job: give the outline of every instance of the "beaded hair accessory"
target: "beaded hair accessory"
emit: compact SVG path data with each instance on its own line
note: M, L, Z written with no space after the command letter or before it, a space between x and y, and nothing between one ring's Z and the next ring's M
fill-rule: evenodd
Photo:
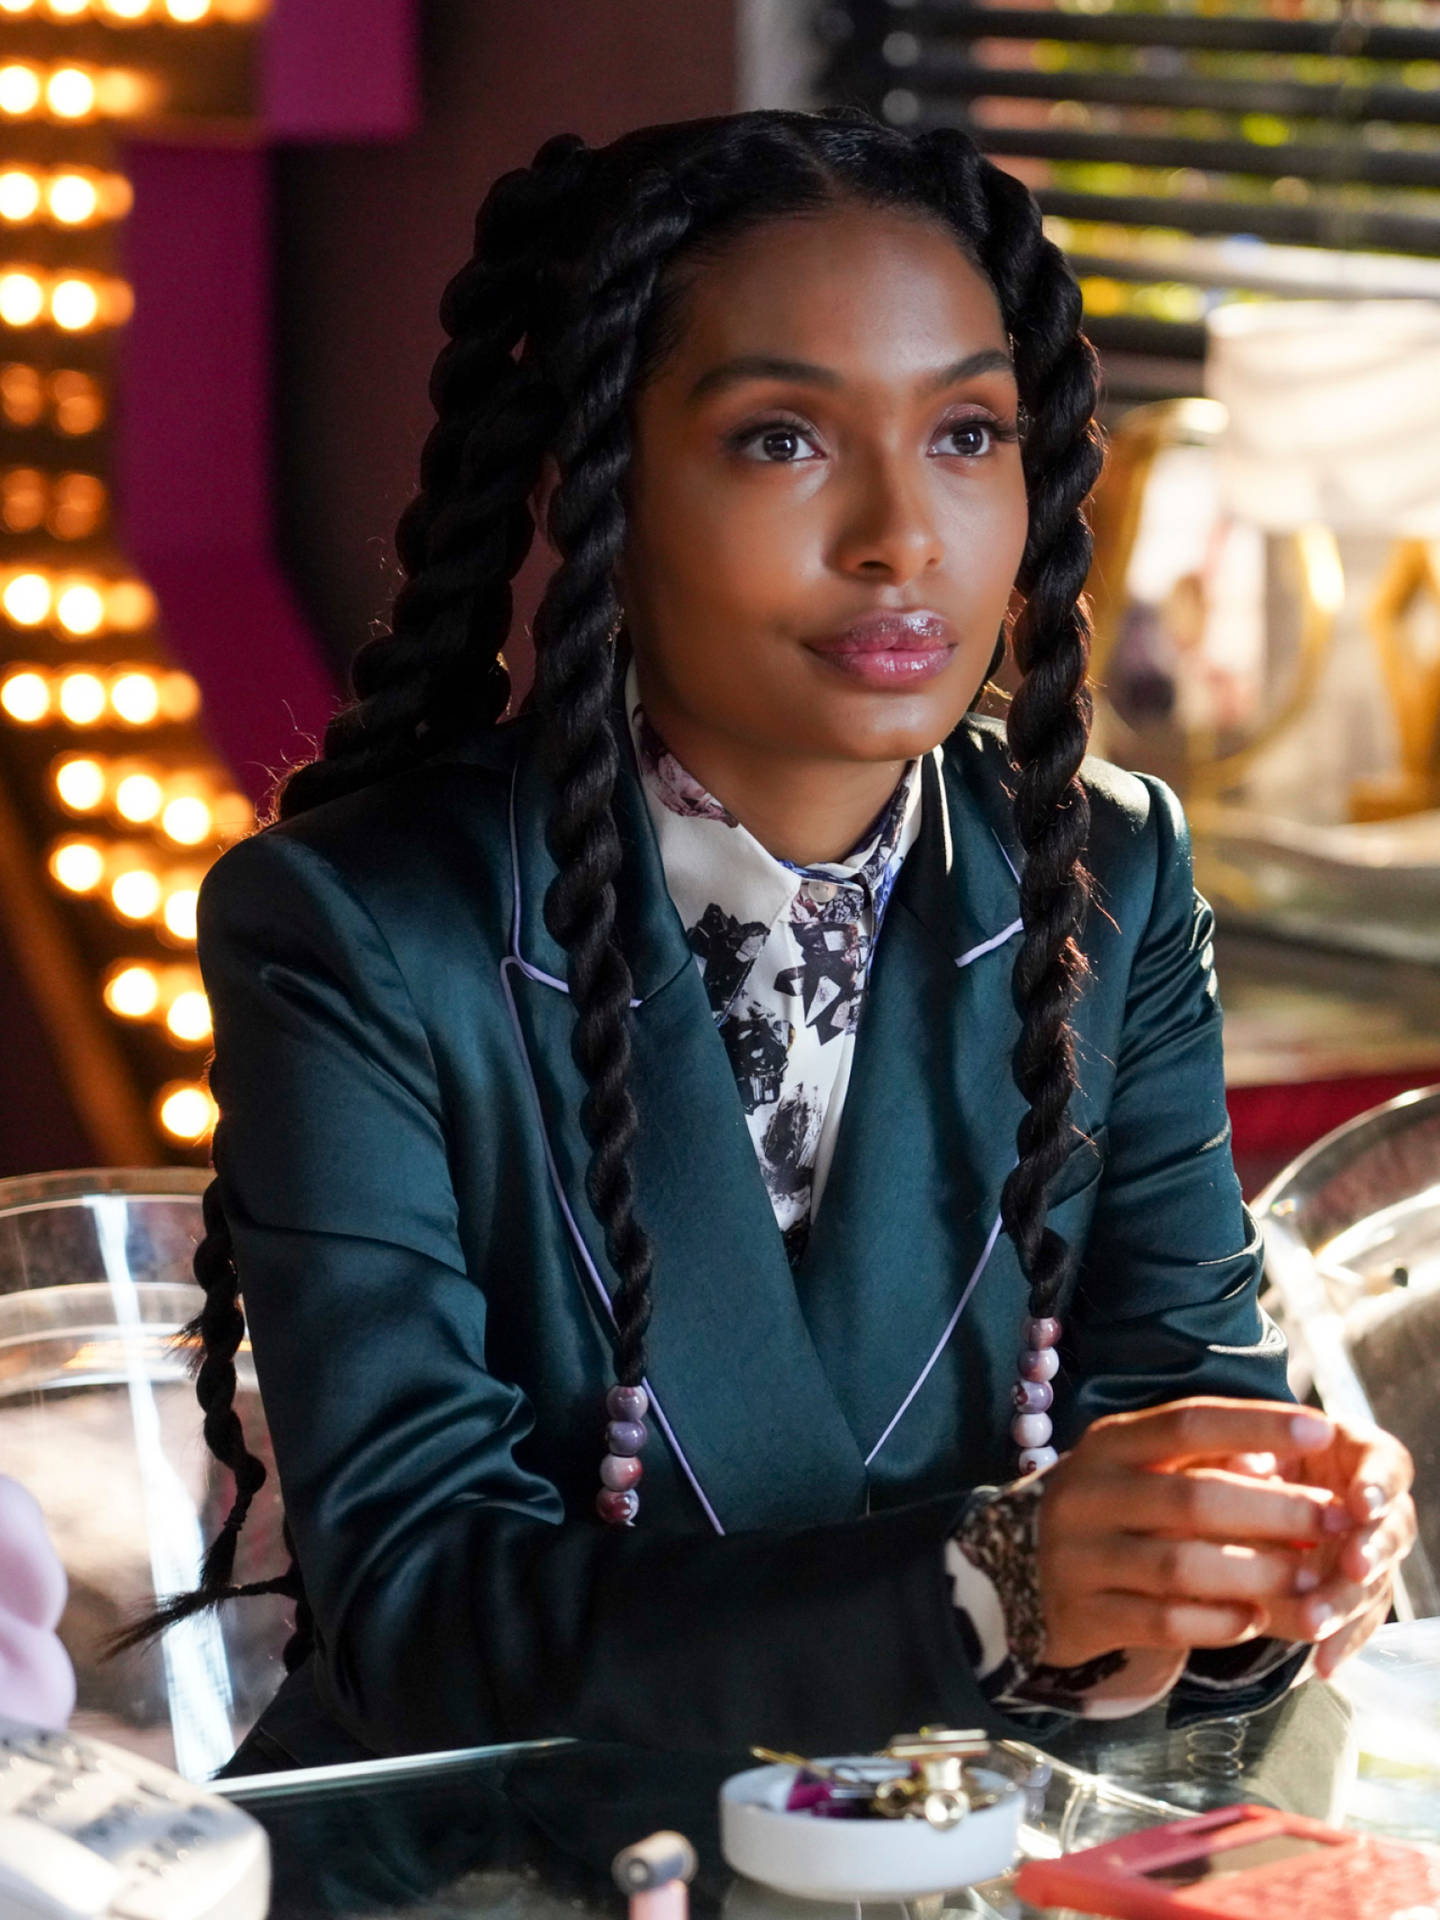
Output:
M1058 1345L1062 1329L1058 1318L1026 1316L1021 1329L1024 1343L1018 1359L1018 1377L1011 1396L1016 1410L1010 1432L1020 1449L1018 1465L1024 1474L1052 1465L1058 1458L1057 1450L1050 1444L1053 1430L1049 1410L1053 1402L1053 1381L1059 1369Z

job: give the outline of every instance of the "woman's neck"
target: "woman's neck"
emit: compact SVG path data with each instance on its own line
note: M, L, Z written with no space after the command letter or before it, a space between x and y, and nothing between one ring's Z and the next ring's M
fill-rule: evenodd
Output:
M844 860L873 825L904 774L907 761L866 762L780 758L772 752L747 749L745 742L721 738L687 723L684 716L661 703L659 712L645 702L646 716L685 771L702 784L773 856L803 866Z

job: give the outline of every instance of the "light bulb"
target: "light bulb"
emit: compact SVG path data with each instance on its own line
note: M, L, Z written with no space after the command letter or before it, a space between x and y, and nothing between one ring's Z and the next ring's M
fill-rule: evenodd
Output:
M141 20L151 11L151 0L101 0L106 14L115 19L130 22Z
M172 936L182 941L193 942L196 936L196 915L198 899L198 888L186 886L171 891L166 897L163 913L164 925Z
M0 13L13 16L22 15L33 11L35 4L35 0L0 0Z
M18 626L35 627L44 623L50 611L52 598L50 583L44 575L34 572L25 572L13 576L0 596L0 602L8 619Z
M83 175L75 173L61 173L52 177L48 184L46 199L52 217L63 225L80 225L93 218L99 206L99 191L95 184Z
M60 67L52 72L45 88L45 97L50 109L58 118L70 120L82 119L94 110L95 102L95 83L89 74L77 67Z
M126 118L142 112L155 98L155 89L140 73L124 69L110 68L99 74L96 85L96 102L100 111L109 117Z
M211 1016L207 998L203 991L194 990L180 993L169 1008L166 1018L166 1025L173 1036L183 1042L196 1043L208 1039L212 1030Z
M88 841L67 841L57 846L50 857L50 869L53 876L66 890L78 893L89 893L99 885L104 873L104 859L100 848Z
M112 974L104 987L104 1001L111 1011L125 1018L143 1019L154 1011L159 1002L159 983L154 968L141 964L128 964Z
M160 1092L158 1109L161 1127L171 1138L188 1143L197 1143L212 1130L219 1113L213 1099L206 1088L196 1083L172 1082Z
M85 330L94 324L100 313L100 299L95 287L86 281L74 278L67 278L56 283L51 291L50 306L52 318L62 330L74 332Z
M47 497L45 477L39 470L16 467L6 471L0 481L0 519L8 532L32 532L43 521Z
M62 803L75 812L91 812L103 802L106 785L105 769L100 762L85 757L63 761L55 771L55 786Z
M7 422L17 427L28 427L38 423L44 411L44 391L37 368L20 363L10 362L0 367L0 408Z
M115 800L117 810L128 822L137 823L153 820L160 812L163 802L163 790L158 780L149 774L138 773L127 776L117 784Z
M64 676L59 691L59 704L62 715L70 723L77 726L93 724L104 712L106 701L105 686L95 674L86 672L78 672Z
M105 487L96 477L88 474L71 473L60 475L54 482L47 525L60 539L82 539L94 532L106 509L107 499ZM147 622L143 619L117 618L117 610L126 614L134 605L133 596L126 598L128 583L122 582L106 591L106 610L110 625L122 631L131 631Z
M27 221L34 216L40 205L40 183L35 174L21 168L10 168L0 174L0 219L13 222Z
M200 22L207 18L211 11L211 0L165 0L166 11L170 19L180 24L191 24Z
M249 832L254 824L254 809L247 795L231 791L218 796L214 804L216 831L222 840L229 841Z
M157 613L155 595L139 580L122 580L111 583L107 595L107 613L110 626L120 632L135 632L151 624ZM105 503L104 486L90 475L65 475L57 485L58 490L74 487L77 495L92 503L97 518Z
M156 680L151 674L137 671L121 674L113 683L110 694L111 703L115 711L123 720L133 725L147 725L155 719L160 707L160 695Z
M30 65L9 64L0 68L0 112L17 117L30 113L39 105L42 87L40 72Z
M44 718L50 710L50 692L48 683L42 675L33 671L22 671L11 676L0 687L0 705L12 720L25 724L32 724Z
M78 583L67 588L60 594L56 604L56 614L61 626L67 634L76 637L88 637L100 629L104 616L104 602L99 591L93 585Z
M138 867L124 870L117 874L111 884L110 895L114 907L124 918L136 921L151 918L159 907L161 900L161 884L156 874L148 869Z
M196 845L208 838L213 826L213 816L209 807L203 800L193 796L182 796L173 800L165 807L162 822L166 834L177 843L185 845Z
M166 719L172 721L184 721L194 717L201 705L200 689L193 677L183 672L171 672L162 676L159 685L159 704Z
M6 324L17 328L31 326L38 320L44 309L45 295L42 283L34 273L18 270L0 275L0 319Z
M105 410L104 398L98 383L91 375L63 368L52 376L50 386L55 403L56 425L63 434L80 435L93 431L103 421Z

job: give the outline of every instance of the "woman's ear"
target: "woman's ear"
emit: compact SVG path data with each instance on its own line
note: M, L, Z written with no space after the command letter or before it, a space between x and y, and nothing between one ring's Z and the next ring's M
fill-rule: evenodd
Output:
M560 480L559 468L553 454L547 452L543 457L540 476L529 494L529 504L535 524L551 554L558 559L559 555L549 530L549 515L553 497Z

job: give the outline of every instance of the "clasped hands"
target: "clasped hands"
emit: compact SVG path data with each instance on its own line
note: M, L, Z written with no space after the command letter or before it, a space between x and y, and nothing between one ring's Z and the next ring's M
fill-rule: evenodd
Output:
M1396 1568L1416 1539L1411 1456L1399 1441L1379 1430L1358 1428L1294 1405L1206 1397L1100 1418L1047 1473L1039 1518L1039 1579L1047 1664L1070 1668L1109 1650L1149 1650L1146 1668L1193 1649L1234 1646L1263 1635L1317 1646L1315 1671L1327 1676L1387 1618Z

